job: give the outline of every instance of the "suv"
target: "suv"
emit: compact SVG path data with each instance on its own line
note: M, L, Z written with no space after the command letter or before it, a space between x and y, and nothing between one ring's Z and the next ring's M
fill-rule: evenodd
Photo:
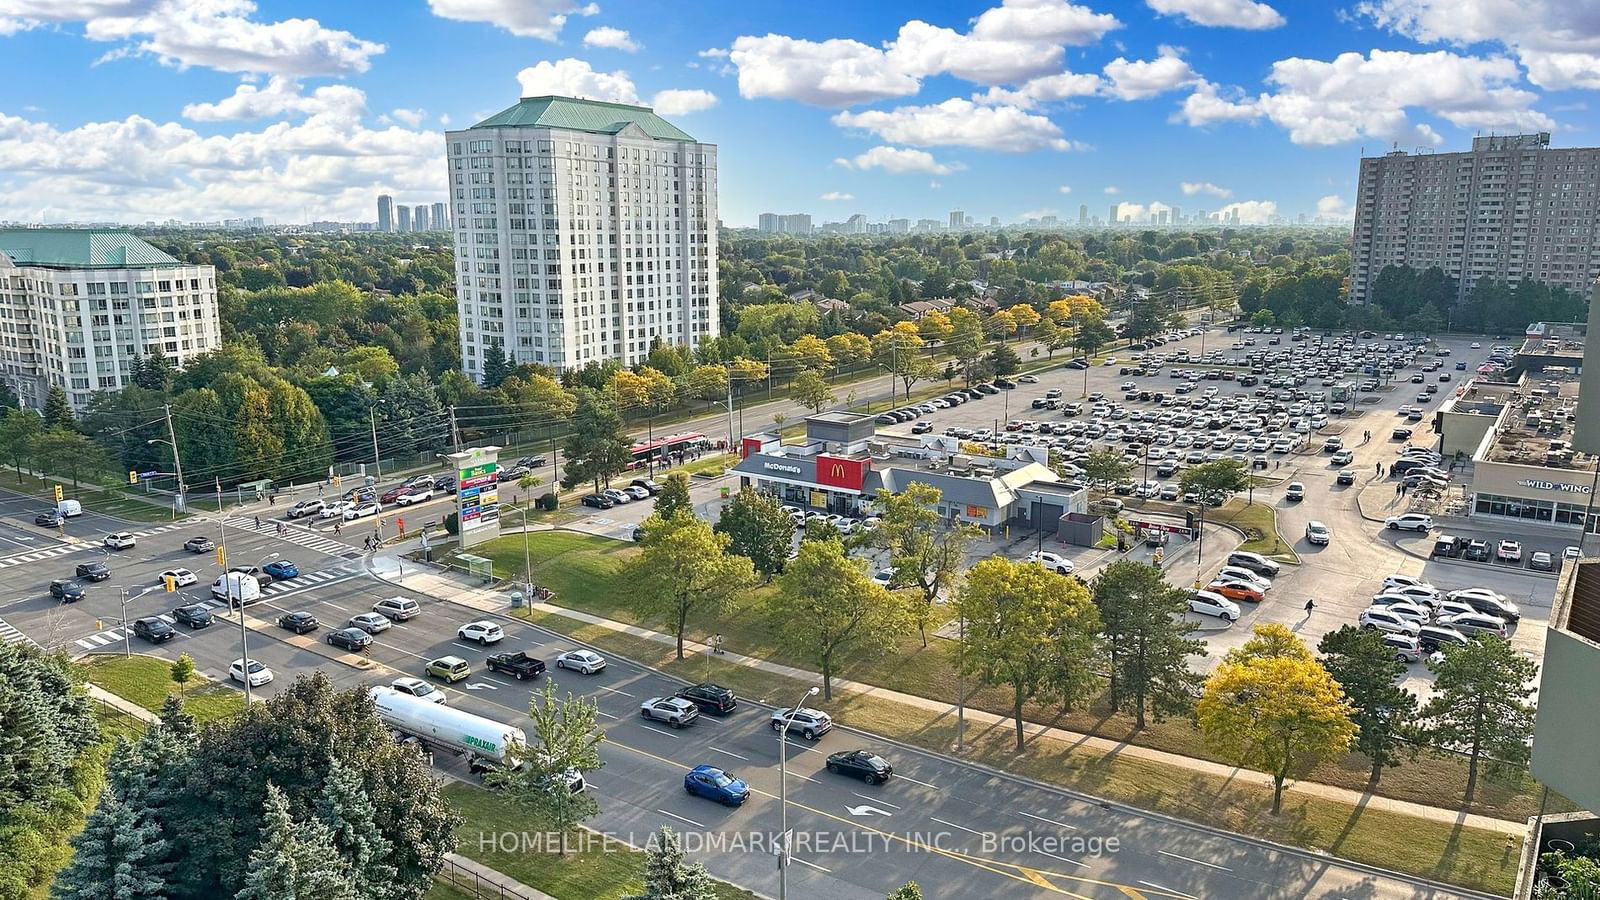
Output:
M214 541L208 537L198 536L189 539L183 544L183 549L192 553L202 553L209 552L216 549Z
M1418 623L1384 606L1370 606L1358 616L1358 624L1361 628L1378 630L1383 632L1416 635L1420 627Z
M137 542L135 536L130 532L123 531L109 534L104 538L103 545L109 550L121 550L134 548Z
M172 610L169 614L176 622L182 623L193 629L208 627L213 623L213 618L210 608L203 604L196 603L178 607Z
M288 509L287 515L291 520L320 513L325 506L325 502L319 498L300 500Z
M1415 663L1421 660L1424 655L1422 644L1415 636L1398 633L1385 633L1382 638L1383 643L1393 652L1396 659L1404 663Z
M428 662L425 669L426 675L452 683L468 678L471 673L470 666L466 660L455 656L444 656Z
M1308 543L1314 545L1327 546L1331 541L1331 529L1325 524L1317 520L1313 520L1306 525L1305 536Z
M1305 493L1305 485L1301 482L1296 481L1289 484L1286 491L1285 499L1291 501L1299 501L1304 499Z
M640 714L642 719L664 722L673 728L680 728L691 724L699 718L700 712L696 704L688 700L675 697L656 697L644 701L640 708Z
M1443 624L1422 625L1417 633L1417 637L1425 652L1432 653L1447 647L1466 645L1470 640L1462 632Z
M773 730L779 732L787 731L799 733L809 741L819 738L833 727L833 721L828 714L814 709L801 707L797 709L783 708L772 712L770 723Z
M737 698L732 690L714 683L703 683L680 689L674 696L694 703L701 711L719 715L727 714L737 707Z
M110 570L105 562L96 561L77 564L75 568L76 577L91 581L103 581L110 577Z
M405 622L420 614L420 605L414 600L404 597L394 597L380 600L373 605L372 611L381 614L392 621Z
M1388 517L1384 520L1385 528L1392 530L1398 530L1403 529L1424 532L1432 531L1433 522L1430 516L1413 513L1408 513L1401 515Z
M132 630L134 635L142 638L152 643L162 643L175 637L177 633L173 627L158 617L146 617L135 620Z

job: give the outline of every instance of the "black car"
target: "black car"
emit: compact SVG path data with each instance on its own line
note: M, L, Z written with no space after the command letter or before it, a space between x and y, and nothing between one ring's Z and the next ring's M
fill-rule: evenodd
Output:
M47 510L36 515L34 519L34 523L41 526L54 528L62 526L63 518L56 510Z
M305 611L297 611L282 615L277 620L278 627L293 631L297 634L305 634L315 630L320 624L314 615Z
M131 633L152 643L162 643L175 637L177 633L173 627L157 617L148 617L135 620Z
M658 494L662 489L662 485L650 478L637 478L630 481L630 486L642 487L646 490L653 496Z
M865 750L850 750L831 754L827 759L826 767L829 772L859 778L869 784L877 784L887 780L892 774L893 770L888 761L873 752Z
M675 693L676 697L691 701L703 712L720 715L726 714L737 708L737 698L732 690L714 683L702 683L681 689Z
M75 572L77 577L93 581L102 581L108 579L111 573L106 563L102 562L87 562L76 565Z
M84 597L84 590L81 584L70 580L54 580L50 585L49 589L51 597L70 603L80 600Z
M359 652L369 646L372 641L371 635L361 628L349 627L331 632L326 637L327 644L347 650Z
M538 468L546 466L548 463L547 457L543 455L535 455L531 456L524 456L517 461L517 465L530 468Z
M210 626L214 621L211 611L206 605L196 603L178 607L172 610L169 614L176 622L181 623L192 629L198 629Z
M184 550L193 553L203 553L212 551L216 548L214 541L208 537L200 536L196 536L186 541L183 546Z
M581 503L585 506L604 510L613 508L616 504L610 499L598 494L591 494L583 497Z
M443 477L436 477L434 483L434 490L439 493L451 495L457 493L457 482L453 477L445 476Z

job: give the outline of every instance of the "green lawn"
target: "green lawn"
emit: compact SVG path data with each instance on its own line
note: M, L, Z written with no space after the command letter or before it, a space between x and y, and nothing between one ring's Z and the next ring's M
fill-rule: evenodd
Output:
M85 509L136 522L156 523L174 521L170 498L152 494L148 500L133 496L120 489L108 489L81 479L76 489L68 478L41 479L30 474L19 474L13 469L0 474L0 488L39 498L42 509L53 505L54 485L61 485L66 498L80 500ZM187 514L178 517L187 518Z
M1220 509L1207 514L1207 522L1229 525L1243 530L1248 538L1238 549L1258 553L1291 563L1299 563L1299 557L1293 549L1294 538L1278 534L1275 509L1268 503L1257 503L1246 505L1243 501L1235 499Z
M509 832L534 834L548 827L536 816L498 793L470 784L455 781L445 786L444 795L464 820L457 832L459 853L562 900L611 900L637 893L642 889L644 854L620 843L611 843L604 851L598 846L571 849L564 855L540 849L503 846L500 839L480 842L480 836L499 836ZM718 881L716 900L754 900L755 894ZM640 842L648 836L639 834Z
M170 662L156 657L139 655L129 657L105 655L97 655L87 662L89 681L152 712L159 712L168 696L180 693L178 685L170 680ZM235 714L243 709L243 695L226 684L213 682L197 672L182 692L187 712L199 722L213 721Z

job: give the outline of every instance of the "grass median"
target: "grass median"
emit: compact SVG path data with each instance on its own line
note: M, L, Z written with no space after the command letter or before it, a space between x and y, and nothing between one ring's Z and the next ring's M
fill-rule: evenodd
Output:
M167 697L182 694L185 710L200 723L222 719L242 711L244 704L243 695L229 686L209 679L197 672L189 683L182 688L170 679L172 661L156 657L140 655L128 656L95 655L87 661L88 678L91 683L153 712L159 713Z

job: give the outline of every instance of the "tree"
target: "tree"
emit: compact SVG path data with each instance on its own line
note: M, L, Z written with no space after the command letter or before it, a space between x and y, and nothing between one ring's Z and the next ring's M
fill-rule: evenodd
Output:
M950 318L941 311L935 309L927 311L917 322L918 333L928 343L939 343L949 339L953 328Z
M1530 750L1525 741L1533 729L1534 707L1530 700L1536 688L1537 663L1519 654L1507 640L1479 635L1468 644L1447 651L1442 661L1429 664L1435 674L1434 695L1421 709L1422 740L1446 752L1457 750L1468 755L1469 765L1464 801L1469 806L1474 799L1480 765L1487 759L1490 770L1517 769L1526 764Z
M1041 323L1042 318L1039 312L1027 304L1018 304L1007 309L1016 327L1024 334L1031 328Z
M512 365L505 352L501 341L495 340L490 342L484 352L482 384L485 388L491 388L498 387L512 371Z
M65 390L59 386L51 386L47 393L46 400L42 413L45 429L64 428L72 428L75 422L75 417L69 403Z
M831 680L836 660L843 652L875 652L889 649L910 624L902 600L870 580L865 571L865 562L848 556L841 541L835 540L803 540L796 559L790 562L777 582L778 590L771 603L779 621L787 623L782 637L795 654L817 664L823 677L824 699L831 699Z
M573 418L572 431L564 447L567 465L561 480L563 486L569 488L585 482L591 482L597 494L612 477L624 471L632 460L630 445L623 432L623 421L609 400L596 391L582 390L579 394L577 407Z
M1354 748L1367 756L1372 764L1369 781L1376 786L1385 767L1397 765L1412 745L1418 705L1417 696L1396 684L1406 671L1406 664L1398 659L1378 631L1347 625L1323 636L1318 646L1323 665L1341 686L1353 710L1353 719L1358 729Z
M164 700L159 717L162 727L168 735L181 744L191 744L197 733L197 724L194 718L185 711L182 698L169 695Z
M932 376L934 371L931 361L920 352L925 344L914 322L899 322L891 329L879 333L872 338L874 360L900 379L907 397L912 386L918 381Z
M1097 354L1101 348L1115 339L1115 332L1099 318L1084 321L1075 328L1072 345L1076 349L1091 357Z
M1059 325L1052 319L1046 318L1035 327L1034 336L1047 350L1047 359L1053 359L1053 353L1071 346L1073 334L1070 330Z
M677 643L677 658L683 659L688 619L693 614L707 613L720 616L730 610L736 597L758 582L750 558L728 552L733 538L697 517L681 515L665 520L657 514L643 522L642 552L628 565L629 582L634 586L635 605L643 615L660 615L670 620Z
M315 819L297 823L291 817L287 798L281 790L269 783L263 813L260 844L250 855L244 886L235 896L235 900L296 900L313 897L334 900L355 900L359 895L353 890L348 864L335 850L327 827Z
M950 310L949 317L953 328L947 342L952 354L966 374L965 378L966 384L971 385L971 373L974 363L983 355L984 337L982 322L976 314L962 306Z
M629 896L626 900L715 900L717 893L715 882L700 863L687 863L681 844L675 832L664 824L645 844L645 888L643 893Z
M29 408L8 409L0 423L0 446L17 471L18 484L22 484L22 471L34 457L38 438L43 430L43 419Z
M1254 326L1262 328L1271 327L1277 318L1271 309L1260 309L1251 315L1251 321Z
M1204 655L1205 643L1191 636L1199 627L1183 618L1188 602L1184 592L1167 583L1160 568L1125 558L1112 563L1098 574L1092 584L1093 597L1100 614L1110 667L1109 700L1114 709L1134 713L1136 728L1145 728L1147 709L1160 721L1164 715L1185 715L1194 705L1194 692L1204 679L1190 667L1190 657Z
M1222 459L1214 462L1199 464L1185 469L1179 476L1179 483L1184 492L1197 494L1202 505L1218 505L1230 495L1249 488L1251 483L1243 464L1234 459Z
M72 838L73 857L71 863L57 875L50 894L56 900L135 900L168 897L172 848L152 807L146 776L151 762L144 757L140 745L119 741L107 766L107 784L81 832Z
M937 510L943 493L937 487L913 482L898 494L885 490L876 498L881 514L880 525L871 533L874 543L888 551L894 574L889 583L890 589L915 588L918 602L911 607L911 617L919 632L924 647L928 646L927 627L934 623L938 603L953 595L969 549L982 533L973 525L943 527Z
M900 887L887 896L886 900L923 900L924 896L919 884L914 881L909 881Z
M1021 360L1012 348L1004 344L999 344L989 353L989 362L994 375L1002 377L1017 373L1021 368Z
M825 341L815 335L806 334L800 336L790 347L791 353L801 366L809 369L824 370L829 369L834 363L834 355Z
M330 766L324 787L314 806L317 818L327 829L334 849L350 866L352 886L361 898L381 898L388 895L388 887L396 871L390 861L394 846L383 833L377 821L377 811L366 791L359 774L335 760Z
M1096 680L1094 668L1100 619L1087 590L1080 581L1045 570L1042 566L1016 563L1001 557L981 561L968 572L957 602L958 614L964 618L964 638L958 644L960 670L986 684L1010 688L1017 752L1024 750L1024 705L1031 700L1058 700L1066 708L1086 698Z
M509 744L506 765L487 773L485 783L504 791L509 798L543 818L563 836L558 852L565 854L565 834L600 810L590 790L574 794L571 789L572 775L595 771L604 766L598 751L606 736L598 725L599 711L595 701L568 693L564 700L556 696L556 684L547 677L541 691L530 698L528 714L533 723L528 744Z
M834 402L836 398L828 384L821 374L814 370L807 369L800 372L793 381L790 388L792 398L802 406L818 413Z
M674 472L667 475L661 490L656 498L653 514L665 520L671 520L682 514L693 516L693 505L689 492L687 475L682 472Z
M1132 472L1133 464L1123 453L1113 450L1102 450L1091 453L1077 463L1092 484L1106 488L1126 480Z
M795 528L794 521L776 499L746 486L723 506L715 530L728 536L731 541L727 549L741 557L748 558L756 570L768 580L783 569L790 549Z
M37 453L41 458L52 461L51 468L58 472L66 471L72 483L74 494L78 491L80 477L85 470L92 472L103 472L110 468L111 460L99 444L75 430L60 427L47 430L37 437Z
M1288 776L1322 756L1347 750L1357 730L1339 684L1284 625L1264 625L1254 628L1254 637L1228 654L1207 680L1196 711L1199 728L1210 748L1236 764L1261 770L1272 776L1274 787L1271 814L1280 813L1283 787Z
M188 653L180 653L179 657L169 666L169 675L171 680L179 686L181 695L183 694L186 683L192 679L195 673L195 666L193 658Z

